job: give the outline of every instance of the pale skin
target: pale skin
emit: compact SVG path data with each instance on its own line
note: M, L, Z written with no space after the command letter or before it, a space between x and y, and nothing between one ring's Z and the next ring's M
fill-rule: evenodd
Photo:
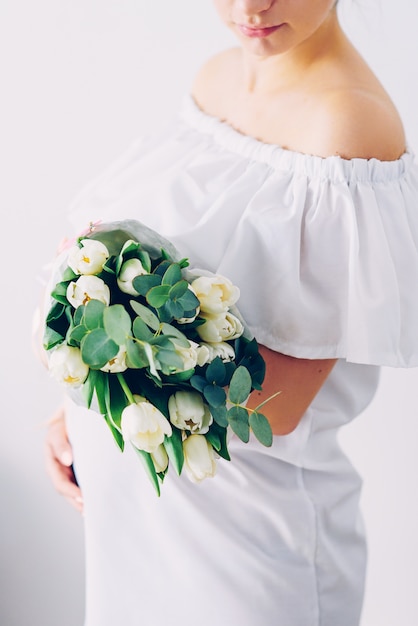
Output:
M240 132L267 143L278 145L289 150L324 157L337 155L346 159L359 158L389 161L398 159L405 151L405 137L401 121L393 104L382 86L344 34L339 24L334 0L213 0L222 20L238 38L239 47L221 53L207 62L199 72L194 82L192 96L203 111L224 121ZM263 407L275 435L287 435L295 429L334 366L335 359L317 360L299 359L275 352L261 345L261 352L266 362L266 375L262 392L253 392L247 406L253 408L280 389L281 393ZM46 446L47 468L54 485L78 510L82 510L81 494L71 469L72 453L66 434L63 409L60 409L48 431Z

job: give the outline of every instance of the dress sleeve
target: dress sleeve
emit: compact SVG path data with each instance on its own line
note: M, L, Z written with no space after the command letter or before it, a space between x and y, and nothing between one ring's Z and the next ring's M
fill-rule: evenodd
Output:
M292 182L281 188L274 184L273 176L251 203L240 221L219 269L225 275L233 279L241 288L240 309L257 341L273 349L300 358L342 358L355 363L409 367L418 365L418 170L410 153L396 162L365 161L349 162L336 158L332 176L309 175L306 171L293 173Z

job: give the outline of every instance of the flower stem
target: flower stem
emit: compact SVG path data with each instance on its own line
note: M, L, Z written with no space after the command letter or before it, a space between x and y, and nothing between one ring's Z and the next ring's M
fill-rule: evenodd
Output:
M121 386L123 391L124 391L126 397L130 404L134 404L136 403L132 393L127 384L125 380L125 379L121 373L117 373L116 375Z

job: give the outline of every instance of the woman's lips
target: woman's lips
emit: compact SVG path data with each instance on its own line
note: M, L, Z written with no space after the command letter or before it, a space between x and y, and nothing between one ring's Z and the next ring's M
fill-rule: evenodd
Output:
M267 37L279 29L281 25L272 26L268 27L257 27L257 28L239 24L237 26L241 33L248 37L255 38L262 38Z

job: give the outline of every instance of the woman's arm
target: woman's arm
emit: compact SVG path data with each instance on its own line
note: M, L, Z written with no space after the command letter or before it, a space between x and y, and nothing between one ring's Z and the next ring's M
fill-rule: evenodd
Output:
M61 407L57 411L51 420L49 425L45 443L45 459L47 472L56 490L67 499L68 502L79 512L83 512L83 501L81 491L76 481L72 466L73 458L71 445L68 440L65 423L65 410Z
M286 435L290 433L296 428L305 412L325 381L334 366L336 359L313 360L296 358L279 353L269 349L264 346L260 346L260 352L266 363L266 374L262 391L253 391L246 406L253 409L262 402L280 390L280 394L263 406L262 413L269 419L274 435Z

